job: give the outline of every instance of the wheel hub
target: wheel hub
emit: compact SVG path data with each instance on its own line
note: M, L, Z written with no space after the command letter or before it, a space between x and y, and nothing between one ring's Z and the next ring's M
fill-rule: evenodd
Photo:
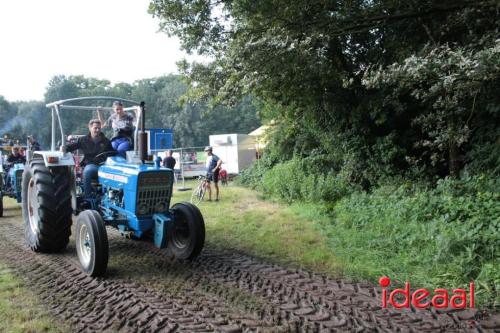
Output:
M35 182L33 178L31 178L28 185L28 193L27 197L28 215L30 227L33 233L36 234L39 232L39 220L38 211L39 205L36 191L36 187Z
M177 221L173 223L175 223L173 235L172 240L177 248L184 248L188 246L189 246L190 241L189 234L189 228L186 222L184 221Z
M91 256L91 248L90 233L89 235L88 229L86 225L82 224L80 227L79 236L77 240L77 249L79 250L80 256L81 264L86 267L89 265Z

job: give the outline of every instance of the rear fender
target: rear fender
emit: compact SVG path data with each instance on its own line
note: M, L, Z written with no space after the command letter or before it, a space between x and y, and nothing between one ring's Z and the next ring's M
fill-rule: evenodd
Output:
M73 166L75 165L72 153L65 153L57 151L35 151L33 157L34 158L43 158L46 167L50 167L68 166Z

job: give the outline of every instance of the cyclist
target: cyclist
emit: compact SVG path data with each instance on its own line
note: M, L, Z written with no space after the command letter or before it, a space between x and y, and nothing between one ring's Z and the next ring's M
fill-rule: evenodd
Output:
M222 160L218 156L213 154L212 147L206 146L204 150L207 155L206 163L207 175L207 186L209 197L208 201L211 201L211 182L213 180L216 192L216 197L215 201L219 201L219 188L218 184L219 176L219 172L221 168Z

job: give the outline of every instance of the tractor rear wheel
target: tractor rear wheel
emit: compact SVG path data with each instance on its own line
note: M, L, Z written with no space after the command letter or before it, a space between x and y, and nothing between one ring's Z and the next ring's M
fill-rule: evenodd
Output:
M173 221L167 224L168 242L168 247L177 259L186 259L190 260L198 256L204 246L205 234L205 229L204 220L200 211L195 205L185 202L174 204L171 210L174 217Z
M43 159L38 158L31 161L26 167L23 174L22 183L22 197L23 217L25 225L25 234L28 245L33 251L40 252L58 252L64 250L68 244L71 231L72 216L70 175L68 167L59 167L47 168L44 163Z
M107 267L109 255L109 248L107 235L104 221L97 211L93 210L85 210L79 214L76 223L75 240L78 257L81 265L84 272L93 277L102 276L105 274Z

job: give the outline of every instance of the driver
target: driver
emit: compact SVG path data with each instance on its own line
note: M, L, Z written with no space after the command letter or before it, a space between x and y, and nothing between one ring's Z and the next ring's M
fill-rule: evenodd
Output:
M80 166L84 167L83 173L84 191L85 199L90 199L92 192L92 179L97 179L98 171L98 165L104 163L106 156L101 153L114 151L110 142L101 131L101 123L99 119L91 119L88 124L89 130L89 134L79 138L76 142L61 146L60 150L63 152L71 152L79 149L83 151L84 157L80 163Z
M26 162L26 158L22 155L20 154L19 147L15 146L13 148L12 146L11 154L8 155L7 159L7 163L8 167L9 167L15 164L20 163L25 164Z
M20 163L25 164L26 162L26 158L22 155L20 154L19 147L15 146L13 146L11 152L8 156L6 160L5 170L7 174L6 175L6 184L10 184L10 176L8 172L13 165L16 164Z

